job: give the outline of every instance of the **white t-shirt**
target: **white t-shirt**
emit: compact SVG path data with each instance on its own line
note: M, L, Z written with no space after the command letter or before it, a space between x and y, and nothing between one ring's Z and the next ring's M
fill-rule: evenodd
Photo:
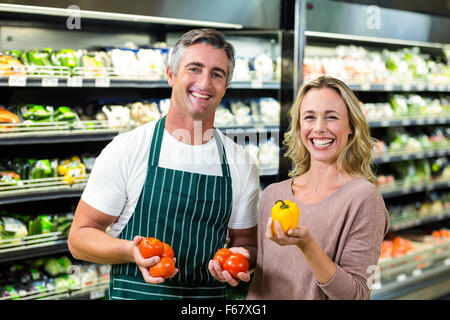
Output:
M156 122L153 121L128 132L116 136L102 151L96 159L86 187L81 198L89 205L106 214L119 217L110 229L110 234L116 237L121 233L134 211L146 178L150 147ZM260 188L258 171L255 162L247 152L219 131L219 135L224 146L232 180L233 199L232 212L228 227L234 229L250 228L257 225L257 208ZM222 176L222 170L217 145L214 138L202 145L189 145L176 140L165 129L163 139L158 166L175 170L193 172L208 175Z

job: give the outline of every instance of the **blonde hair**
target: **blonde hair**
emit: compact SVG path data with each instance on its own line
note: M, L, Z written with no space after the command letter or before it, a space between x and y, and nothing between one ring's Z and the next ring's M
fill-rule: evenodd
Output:
M285 156L291 159L294 168L289 172L289 176L298 176L306 172L310 169L310 155L303 143L301 138L300 117L300 107L304 97L309 90L315 88L329 88L334 90L341 96L345 103L347 108L350 128L353 132L349 136L347 145L337 159L337 165L339 170L352 176L358 176L366 179L375 185L379 185L377 179L373 173L371 167L372 151L374 147L376 140L370 136L370 132L369 127L359 103L358 99L350 88L342 81L332 77L326 76L322 76L303 85L299 92L295 101L290 111L291 120L289 129L284 135L284 139L283 144L288 147Z

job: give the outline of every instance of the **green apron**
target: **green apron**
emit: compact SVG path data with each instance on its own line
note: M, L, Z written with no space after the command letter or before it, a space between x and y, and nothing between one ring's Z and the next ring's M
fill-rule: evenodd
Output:
M208 269L208 261L213 258L216 251L224 246L227 232L227 227L232 208L232 183L224 147L215 129L214 136L221 160L222 176L213 176L181 171L158 167L159 159L165 124L165 116L156 124L150 149L146 180L134 212L121 234L119 238L131 240L137 235L156 238L171 245L174 251L178 272L172 279L166 279L164 283L155 285L145 282L139 269L135 263L112 265L110 276L109 299L115 299L225 299L225 285L212 277Z

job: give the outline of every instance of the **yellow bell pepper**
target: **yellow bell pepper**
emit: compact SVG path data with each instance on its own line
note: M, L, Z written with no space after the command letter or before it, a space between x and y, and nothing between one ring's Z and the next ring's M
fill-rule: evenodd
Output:
M272 228L274 235L278 235L275 228L275 221L279 221L284 232L286 234L290 228L296 228L298 224L300 216L298 205L293 202L289 200L277 200L272 208L271 212L271 216L273 221Z

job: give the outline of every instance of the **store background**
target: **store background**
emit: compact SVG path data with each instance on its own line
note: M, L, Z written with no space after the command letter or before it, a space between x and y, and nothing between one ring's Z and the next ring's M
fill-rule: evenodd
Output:
M450 114L450 73L449 69L450 47L450 1L285 1L241 0L153 1L117 1L24 1L1 1L0 6L0 52L6 56L12 50L27 51L48 48L57 51L64 49L85 50L85 66L93 60L132 52L136 55L139 48L158 47L155 51L141 51L160 61L180 34L194 27L209 26L222 30L236 47L240 65L218 113L216 126L245 147L259 160L261 187L286 178L290 165L279 146L289 123L287 115L298 87L306 80L321 73L343 76L364 104L373 136L380 140L373 166L380 179L382 192L391 215L391 231L386 240L379 266L374 269L372 299L443 299L450 295L450 246L448 235L450 212L449 132ZM8 62L3 61L0 77L0 105L16 112L22 121L33 116L38 105L55 107L44 124L3 126L0 132L0 169L3 173L0 191L1 240L0 247L0 299L103 299L108 286L108 267L74 261L67 249L67 233L73 213L87 179L93 161L103 147L115 136L163 113L171 91L161 72L161 63L154 65L143 59L154 70L148 74L126 74L96 65L94 69L26 67L27 75L17 71L10 73ZM249 286L228 289L230 298L241 299ZM77 179L70 178L67 167L61 167L66 158L68 167L81 176ZM20 174L20 181L13 182L6 171ZM53 10L49 7L64 9L74 5L82 11ZM67 106L77 114L64 113L57 106ZM111 49L129 47L134 43L135 51ZM120 59L111 62L115 68L125 61ZM55 121L56 116L62 117L63 123Z

